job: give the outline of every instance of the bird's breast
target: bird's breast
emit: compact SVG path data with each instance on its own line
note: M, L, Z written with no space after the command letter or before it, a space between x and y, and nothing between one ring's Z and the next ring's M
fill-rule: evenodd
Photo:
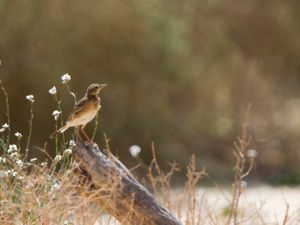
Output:
M88 123L97 115L98 109L99 108L92 108L94 109L86 110L85 111L80 113L70 121L69 120L69 125L72 126L77 126L84 125Z
M100 106L100 101L97 99L94 100L96 101L90 101L88 102L84 105L73 115L71 120L68 121L68 125L71 126L77 126L84 125L88 123L96 116Z
M85 115L80 117L80 122L81 124L85 124L89 122L97 115L98 109L98 108L90 110L89 111L85 113Z

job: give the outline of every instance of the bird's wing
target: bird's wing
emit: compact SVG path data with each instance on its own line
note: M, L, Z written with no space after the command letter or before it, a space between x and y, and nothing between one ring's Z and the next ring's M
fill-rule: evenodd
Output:
M82 107L85 105L88 100L88 98L82 98L75 106L73 111L68 118L68 120L72 120L74 116L78 114L78 113L82 111Z

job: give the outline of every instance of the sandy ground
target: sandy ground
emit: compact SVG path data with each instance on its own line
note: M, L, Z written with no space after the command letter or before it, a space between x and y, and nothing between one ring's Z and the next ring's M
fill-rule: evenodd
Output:
M241 197L240 202L240 213L243 213L246 220L251 217L255 217L255 221L259 222L259 224L283 224L283 223L287 208L288 207L289 224L294 224L300 225L300 187L280 187L260 186L254 187L246 188ZM230 200L230 194L229 190L221 191L215 188L209 188L205 189L199 189L198 194L200 198L205 199L205 204L210 207L211 212L219 212L227 206L228 206L228 202L225 196L227 196ZM244 224L252 224L250 221Z
M280 188L264 187L258 187L256 188L251 188L245 192L245 194L242 198L242 202L247 202L256 206L257 207L261 207L261 211L264 216L270 221L279 222L281 225L284 218L285 214L288 205L288 212L289 216L295 215L300 216L300 187L295 188L285 187ZM247 205L242 203L242 207L247 207Z
M300 187L281 187L259 186L255 187L247 187L243 193L240 200L240 208L239 212L242 217L243 225L257 225L261 224L268 225L282 225L285 217L286 211L288 206L288 225L300 225ZM228 201L231 197L229 189L205 188L199 188L197 193L198 199L197 198L198 212L201 212L201 224L224 224L223 222L227 220L223 213L225 208L229 205ZM110 218L110 222L108 222L109 216L107 215L102 216L97 225L113 225L118 224ZM216 219L214 223L209 215L212 214ZM184 223L185 219L183 216L180 220ZM178 189L174 195L180 192Z

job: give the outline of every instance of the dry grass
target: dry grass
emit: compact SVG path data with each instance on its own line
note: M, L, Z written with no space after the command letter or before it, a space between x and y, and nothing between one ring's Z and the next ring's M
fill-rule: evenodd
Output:
M101 202L101 198L110 197L115 193L113 189L106 189L104 184L99 190L93 190L87 185L81 181L76 170L76 163L70 163L67 155L63 156L61 160L52 161L50 167L46 163L28 162L23 159L21 164L16 162L22 157L19 154L12 158L7 155L5 164L2 162L0 168L1 172L1 181L0 199L1 203L0 216L0 224L101 224L105 225L118 223L100 208L98 203ZM233 224L269 224L260 212L260 208L253 210L242 208L239 203L241 199L242 194L245 189L242 185L243 178L240 174L241 170L235 169L235 180L231 197L228 192L222 189L218 189L219 197L212 202L209 202L206 194L199 194L198 182L202 177L207 175L204 169L197 169L194 155L190 163L187 167L187 179L185 185L181 188L173 188L170 183L171 178L177 170L177 166L173 164L169 172L165 173L161 170L154 153L153 160L148 171L148 181L154 194L165 207L171 210L174 214L180 218L183 224L190 225L213 224L217 225L222 224L226 225ZM297 224L300 222L299 217L290 215L287 206L286 215L283 221L274 224ZM132 213L129 206L128 217Z

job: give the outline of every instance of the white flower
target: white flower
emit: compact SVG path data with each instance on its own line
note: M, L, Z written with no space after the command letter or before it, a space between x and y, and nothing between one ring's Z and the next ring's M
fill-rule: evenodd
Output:
M19 180L23 180L25 178L23 176L19 176L18 178Z
M47 162L42 162L41 165L43 167L47 165Z
M70 147L75 147L76 145L75 141L74 140L70 140L69 143Z
M61 111L55 110L54 110L52 114L53 117L54 115L54 119L57 120L58 120L59 116L61 113Z
M22 168L23 164L22 160L17 160L16 163L20 168L21 166Z
M251 158L255 158L256 157L258 153L257 154L257 150L253 149L249 149L249 151L248 149L246 153L247 157Z
M136 145L132 145L129 149L129 151L132 157L137 157L141 151L141 150L140 146Z
M30 95L28 95L27 94L26 99L32 103L34 103L34 97L31 93Z
M19 173L16 172L12 172L12 176L14 177Z
M55 95L57 92L57 90L55 86L53 86L50 90L49 88L49 92L51 95Z
M22 134L20 132L16 132L15 135L18 139L21 139L22 138Z
M62 156L60 155L56 155L54 159L54 161L60 161L62 158Z
M67 73L63 75L62 74L61 80L62 78L62 83L67 83L70 79L71 81L71 76Z
M15 144L11 144L10 146L9 144L8 153L13 153L11 152L17 151L17 146Z
M9 128L9 126L6 122L5 124L2 125L2 128L6 128L4 129Z
M64 154L72 154L72 149L66 149L64 152Z
M9 129L9 126L6 122L4 125L3 123L1 130L0 128L0 133L3 133L8 127Z
M30 162L34 162L37 161L37 158L34 158L30 159Z

